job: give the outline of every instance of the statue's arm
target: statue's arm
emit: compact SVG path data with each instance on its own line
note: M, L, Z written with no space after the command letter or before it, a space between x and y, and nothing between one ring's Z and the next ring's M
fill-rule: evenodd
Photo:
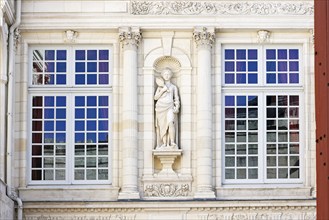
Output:
M175 85L174 94L174 107L175 113L178 113L179 111L180 105L180 101L177 87Z

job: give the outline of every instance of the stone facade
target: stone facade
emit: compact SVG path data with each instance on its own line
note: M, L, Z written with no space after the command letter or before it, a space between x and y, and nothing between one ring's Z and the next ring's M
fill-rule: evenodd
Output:
M315 183L315 134L314 83L313 18L314 12L313 1L199 1L148 1L24 0L21 6L21 21L15 39L15 50L13 99L8 101L7 70L6 62L1 62L0 93L0 170L1 188L0 219L13 219L14 202L6 196L6 184L15 187L23 204L23 217L30 220L39 219L193 219L205 220L232 219L315 219L316 188ZM31 95L44 91L31 84L32 65L31 50L35 48L103 47L110 48L110 83L107 89L90 87L90 93L110 94L110 183L88 183L33 181L31 175ZM224 117L224 94L229 93L237 94L245 92L255 94L266 86L252 87L242 91L240 87L225 86L223 52L227 45L239 48L284 48L289 45L300 49L300 84L290 86L272 85L271 91L282 95L300 93L300 160L298 180L241 182L233 183L225 182ZM155 106L154 95L159 84L155 79L160 77L160 70L167 67L173 71L172 83L179 89L180 106L176 127L178 149L156 149L157 143L155 120ZM3 1L2 10L1 61L7 60L7 38L8 30L15 20L14 5L11 1ZM8 147L8 105L13 105L13 152L11 158L6 154ZM12 166L10 180L5 178L8 166ZM56 86L44 92L56 94ZM265 167L267 162L264 158L258 166ZM81 91L73 86L71 90L77 93ZM265 170L258 176L265 176ZM11 7L13 12L4 10ZM10 159L11 164L3 162Z

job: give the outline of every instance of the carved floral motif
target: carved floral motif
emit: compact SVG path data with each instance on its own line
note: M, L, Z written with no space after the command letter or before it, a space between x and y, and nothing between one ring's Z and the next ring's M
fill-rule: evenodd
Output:
M136 15L314 15L314 4L311 2L302 1L294 2L296 1L284 2L268 2L264 1L250 2L232 2L228 1L224 2L213 2L209 1L205 2L187 1L131 1L131 14Z
M144 193L146 197L176 197L183 196L185 197L189 195L190 189L189 184L180 184L182 185L176 184L171 184L167 183L169 184L156 184L148 185L145 187L145 191Z

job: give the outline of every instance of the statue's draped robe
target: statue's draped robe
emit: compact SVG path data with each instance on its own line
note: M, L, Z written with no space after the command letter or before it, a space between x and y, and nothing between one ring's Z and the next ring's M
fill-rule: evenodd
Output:
M177 88L174 84L171 84L167 85L169 92L164 92L161 96L157 101L155 106L156 118L156 125L155 125L159 130L159 134L160 142L162 142L163 138L167 133L169 126L170 122L175 122L176 119L174 111L174 107L175 105L178 109L179 107L179 100ZM162 89L162 87L158 87L158 91Z

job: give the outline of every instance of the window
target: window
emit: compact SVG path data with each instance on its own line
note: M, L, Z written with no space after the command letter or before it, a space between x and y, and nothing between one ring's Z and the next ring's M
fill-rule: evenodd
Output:
M298 46L284 47L269 47L265 46L241 47L225 45L223 49L223 132L223 182L227 184L242 183L301 183L301 162L302 144L301 140L302 108L302 85L300 81L300 69L301 64L300 57L301 50Z
M91 48L69 47L57 48L37 47L30 50L31 64L31 73L29 90L30 114L30 150L30 182L38 184L49 184L53 183L74 184L111 183L111 173L110 122L111 97L110 48Z

